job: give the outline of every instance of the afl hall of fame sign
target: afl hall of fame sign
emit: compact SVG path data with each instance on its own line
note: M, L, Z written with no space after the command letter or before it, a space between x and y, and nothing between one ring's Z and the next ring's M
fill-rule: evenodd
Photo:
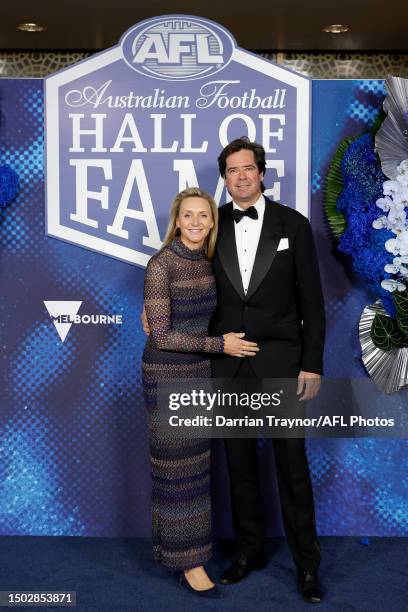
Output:
M307 217L309 210L310 138L310 80L237 47L232 35L220 25L199 17L183 15L168 15L150 19L132 27L123 36L118 45L47 77L45 81L46 118L46 229L47 235L144 267L151 256L160 246L167 223L170 204L177 192L188 186L198 185L213 195L218 204L228 200L223 179L219 177L216 159L222 148L232 139L245 135L264 146L267 160L266 195L298 210Z

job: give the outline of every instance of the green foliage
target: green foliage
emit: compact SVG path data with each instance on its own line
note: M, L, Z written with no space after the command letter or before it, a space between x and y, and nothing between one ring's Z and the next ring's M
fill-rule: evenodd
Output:
M393 292L393 298L394 304L396 308L397 314L397 319L398 326L402 334L406 339L408 345L408 291L406 290L403 292Z
M357 137L347 137L341 142L334 155L331 162L325 181L323 194L324 198L324 206L330 228L335 238L340 238L346 227L346 223L344 215L336 209L337 200L341 193L344 185L341 170L341 165L342 159L348 147Z
M393 292L393 299L397 314L396 318L392 318L387 315L381 314L376 314L371 329L371 337L374 344L383 351L389 351L395 348L399 348L408 347L408 290L401 292L397 291Z
M400 348L405 345L403 343L403 338L398 326L396 319L392 319L387 315L376 313L371 329L371 337L375 346L384 351L389 351L395 348Z
M344 186L343 177L341 171L341 164L344 154L351 143L359 137L350 136L341 141L333 157L326 177L323 191L324 205L328 222L333 235L336 239L340 238L344 231L347 224L344 216L341 212L337 211L337 200L341 193ZM374 137L381 126L386 116L385 112L382 109L378 114L370 130L371 133Z

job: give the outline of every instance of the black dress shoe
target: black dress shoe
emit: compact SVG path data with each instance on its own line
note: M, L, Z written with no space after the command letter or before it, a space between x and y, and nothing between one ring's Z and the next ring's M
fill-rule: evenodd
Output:
M260 570L266 568L267 562L265 556L261 556L256 558L249 558L242 554L233 564L222 573L218 581L223 584L233 584L241 581L253 570Z
M316 572L309 570L298 570L297 574L300 590L304 599L310 603L320 603L322 597L322 593L317 574Z

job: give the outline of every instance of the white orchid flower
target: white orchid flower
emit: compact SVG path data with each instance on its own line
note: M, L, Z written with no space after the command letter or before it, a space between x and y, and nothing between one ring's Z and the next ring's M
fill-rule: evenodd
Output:
M408 186L408 159L400 163L399 167L398 168L398 173L396 179L401 184L406 187Z
M392 264L386 264L384 267L385 272L393 275L397 278L384 279L381 284L384 289L391 292L396 291L404 291L406 287L403 281L408 281L408 221L407 217L408 205L408 158L399 164L397 172L396 180L388 180L383 183L383 196L376 201L376 205L386 213L373 221L372 226L376 229L387 229L393 232L396 237L386 240L384 247L386 251L394 255Z
M388 212L390 209L391 204L392 206L392 200L389 196L385 196L385 197L380 198L376 201L376 205L385 212Z
M404 257L399 256L394 258L393 263L396 265L407 264L408 262L408 256L402 256Z
M389 225L387 217L383 216L379 217L372 222L372 227L376 229L390 228L389 227Z
M395 238L390 238L392 239L388 239L385 243L385 249L389 252L395 254L399 253L400 252L396 250L396 245L397 239Z
M383 187L383 191L384 195L394 195L394 193L398 192L400 187L398 181L394 180L389 180L384 182Z
M390 292L392 292L396 290L400 292L404 291L406 289L406 285L399 281L392 279L386 279L381 282L381 284L382 288Z

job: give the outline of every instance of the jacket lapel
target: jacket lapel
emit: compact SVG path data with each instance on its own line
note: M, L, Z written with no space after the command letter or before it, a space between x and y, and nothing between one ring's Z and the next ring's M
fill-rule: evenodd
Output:
M282 233L282 226L279 213L279 207L271 201L265 198L265 210L261 233L256 254L255 260L247 293L243 300L247 301L251 298L263 280L271 266L275 257Z
M233 207L232 202L225 205L225 216L220 225L217 243L217 251L222 265L229 279L239 296L240 296L243 301L245 297L239 266L238 256L236 246L234 225L234 221L231 213Z

